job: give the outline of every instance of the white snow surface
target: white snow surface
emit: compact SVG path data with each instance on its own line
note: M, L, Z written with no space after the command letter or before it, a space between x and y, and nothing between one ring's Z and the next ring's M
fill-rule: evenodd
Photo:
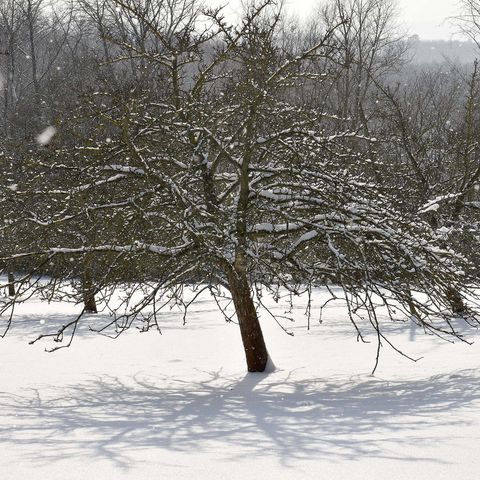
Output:
M303 314L307 298L299 299L292 313L297 322L287 325L296 336L287 336L265 312L261 318L268 348L276 368L267 374L246 374L238 325L225 322L208 295L202 296L182 326L182 314L173 310L161 316L162 335L152 331L143 334L133 329L114 341L89 332L88 326L107 318L106 314L86 316L71 347L52 353L44 352L49 340L28 345L35 335L72 320L81 307L62 303L45 304L32 300L18 308L18 317L7 337L0 341L0 478L4 480L149 479L229 480L252 479L307 479L476 480L480 469L480 353L479 344L447 343L400 323L389 326L390 336L407 354L425 357L416 364L384 347L376 376L369 375L375 359L375 344L358 343L341 301L328 303L319 325L317 313L324 291L315 291L312 326L308 332ZM275 311L283 313L286 305L280 302Z

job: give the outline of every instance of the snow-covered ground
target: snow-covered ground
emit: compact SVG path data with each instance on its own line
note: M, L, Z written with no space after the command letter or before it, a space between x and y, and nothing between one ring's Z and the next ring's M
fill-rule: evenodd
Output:
M371 377L376 345L358 343L340 302L327 305L321 325L313 317L311 330L307 332L302 315L305 305L299 302L295 311L294 337L287 336L266 313L262 318L267 344L277 369L271 374L246 374L238 326L224 321L210 298L204 297L191 310L186 327L182 325L182 314L172 311L162 316L162 333L131 331L114 340L88 333L87 323L100 321L94 315L86 318L71 348L45 354L48 341L28 345L38 332L71 319L80 308L66 304L43 304L33 301L19 307L17 320L7 338L0 340L0 480L147 479L231 480L240 479L342 479L477 480L480 469L480 345L450 344L411 330L408 325L391 325L391 336L408 354L425 357L415 364L384 347L379 368ZM314 293L317 304L322 292Z

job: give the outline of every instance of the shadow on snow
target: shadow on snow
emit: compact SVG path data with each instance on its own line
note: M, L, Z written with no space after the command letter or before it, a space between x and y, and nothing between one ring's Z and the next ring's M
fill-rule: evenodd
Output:
M169 376L155 377L141 372L123 382L115 377L92 378L84 383L62 388L33 389L20 396L0 392L0 448L6 452L11 444L25 446L26 455L31 452L29 461L46 463L72 456L88 459L107 459L123 469L135 466L131 452L164 450L183 452L216 451L216 458L232 460L241 457L275 455L286 468L296 459L341 461L357 459L362 456L413 461L418 460L442 463L440 458L415 457L415 447L452 441L436 433L434 428L449 423L462 426L461 409L480 400L480 374L473 370L462 370L454 374L440 375L420 380L388 382L374 378L356 378L341 382L318 379L307 381L294 380L295 373L278 371L268 376L251 374L240 380L226 377L220 372L211 373L199 372L199 378L206 377L205 381L187 382Z

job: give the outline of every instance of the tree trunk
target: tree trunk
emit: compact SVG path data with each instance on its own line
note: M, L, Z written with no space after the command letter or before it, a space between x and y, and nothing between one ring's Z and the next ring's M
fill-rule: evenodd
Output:
M83 261L83 281L82 281L84 308L86 313L98 313L95 297L95 293L93 281L92 266L92 262L90 254L86 254Z
M458 314L465 313L467 309L464 302L462 297L458 291L458 290L451 286L449 286L447 290L446 295L448 301L451 307L453 313Z
M12 272L8 272L8 294L10 297L14 297L16 293L15 288L14 281L15 283L14 273Z
M250 372L263 372L266 367L268 359L268 353L265 344L261 328L247 279L246 274L232 269L228 274L229 289L231 294L240 328L249 373Z
M416 318L419 319L420 317L419 315L416 307L414 301L410 288L409 287L406 293L407 295L407 302L411 316Z

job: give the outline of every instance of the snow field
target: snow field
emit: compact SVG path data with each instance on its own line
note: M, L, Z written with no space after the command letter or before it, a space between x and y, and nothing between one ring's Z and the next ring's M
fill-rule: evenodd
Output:
M72 347L51 354L43 352L49 341L28 345L34 334L71 319L80 308L63 303L46 305L32 300L19 307L17 320L8 336L0 342L0 478L7 480L46 479L228 479L260 478L265 479L448 479L475 480L480 466L480 350L478 345L450 344L410 329L409 324L391 324L391 337L407 354L424 358L415 364L385 347L375 376L371 376L376 347L373 336L371 344L358 343L341 302L331 303L325 309L322 325L317 323L315 308L310 332L305 329L304 297L294 307L295 325L287 324L296 335L288 336L264 313L262 319L267 345L277 369L269 374L246 374L238 326L224 320L207 294L191 309L186 326L182 325L182 314L173 310L162 315L162 333L130 331L114 341L88 332L88 323L100 322L101 316L87 316ZM314 293L314 306L322 304L323 291ZM285 310L285 304L273 307L280 314Z

